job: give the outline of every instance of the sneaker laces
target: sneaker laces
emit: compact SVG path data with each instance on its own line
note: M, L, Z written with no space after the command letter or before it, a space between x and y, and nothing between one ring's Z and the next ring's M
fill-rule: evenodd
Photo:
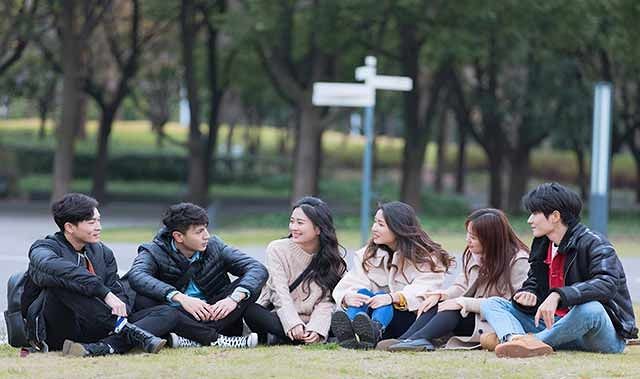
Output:
M249 348L249 336L226 336L219 334L218 339L212 343L212 346L217 346L223 348Z
M180 336L176 334L172 333L171 335L172 339L172 347L177 348L183 348L200 347L203 346L199 343L193 340Z

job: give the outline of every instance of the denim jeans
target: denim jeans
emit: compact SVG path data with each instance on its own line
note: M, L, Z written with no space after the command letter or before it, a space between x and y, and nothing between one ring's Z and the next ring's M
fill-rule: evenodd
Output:
M354 307L350 306L346 308L346 313L352 321L358 313L362 312L370 314L372 320L378 321L382 325L383 329L387 327L391 322L393 318L394 314L394 309L391 304L374 309L370 309L369 305L367 304L358 307ZM373 292L368 289L363 288L357 291L357 293L366 295L372 297L381 294L386 294L382 291L377 292Z
M503 298L494 297L482 302L482 314L493 328L501 342L508 335L514 335L532 333L539 339L557 350L577 350L606 353L621 353L625 347L625 340L618 335L610 319L601 303L597 301L592 301L571 307L569 312L563 317L555 317L553 326L548 330L545 326L544 320L540 319L537 328L534 323L534 316L523 312L514 307L511 301Z

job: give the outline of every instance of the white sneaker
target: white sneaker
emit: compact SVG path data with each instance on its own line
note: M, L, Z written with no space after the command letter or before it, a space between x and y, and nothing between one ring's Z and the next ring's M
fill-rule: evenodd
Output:
M170 333L170 337L169 341L172 348L182 348L201 347L202 345L197 342L178 335L174 333Z
M210 345L225 348L255 348L258 343L258 336L256 333L252 333L246 336L226 336L219 334L217 340Z

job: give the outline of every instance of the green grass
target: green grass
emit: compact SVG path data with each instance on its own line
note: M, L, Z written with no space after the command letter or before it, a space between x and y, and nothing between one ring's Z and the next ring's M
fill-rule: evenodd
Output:
M431 353L392 353L376 351L361 351L345 350L332 345L302 347L265 347L249 350L222 350L215 348L181 349L176 350L166 349L156 355L142 354L93 358L66 358L57 353L30 356L23 359L17 358L17 350L4 346L0 348L0 378L18 377L29 378L75 378L98 377L112 378L151 377L157 378L170 377L263 378L267 377L288 378L483 378L499 377L520 378L549 378L570 377L589 378L637 376L640 357L640 346L629 347L624 354L610 355L574 352L560 352L551 356L525 359L499 359L492 353L484 351L439 351Z

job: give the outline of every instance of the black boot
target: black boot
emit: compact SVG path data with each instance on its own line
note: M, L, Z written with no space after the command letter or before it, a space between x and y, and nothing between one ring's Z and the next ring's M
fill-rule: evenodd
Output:
M344 348L349 348L354 349L358 348L359 343L356 338L352 325L352 323L347 314L343 310L338 310L332 314L331 323L331 330L337 340L338 344Z
M145 330L140 328L133 324L127 323L122 329L121 334L126 338L127 342L134 346L141 347L146 353L156 353L163 348L167 341L153 335Z
M355 333L359 338L361 348L368 349L373 349L381 338L383 330L382 325L377 321L370 318L368 314L361 312L356 315L353 321L353 329Z
M88 357L103 356L108 355L115 354L115 351L107 344L103 342L91 343L80 343L69 340L65 340L63 346L62 354L65 356Z

